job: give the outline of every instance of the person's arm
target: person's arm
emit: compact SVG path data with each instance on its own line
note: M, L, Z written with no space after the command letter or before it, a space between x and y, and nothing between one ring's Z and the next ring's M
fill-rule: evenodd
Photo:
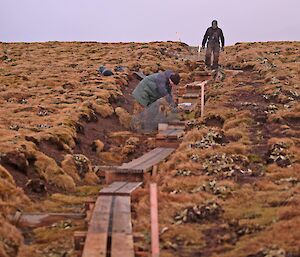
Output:
M225 44L225 39L223 33L223 32L220 28L220 35L222 48L224 48Z
M159 94L161 97L165 97L167 101L171 107L176 107L176 105L173 99L172 94L172 93L167 90L166 83L164 80L160 80L158 84L157 85L157 89L159 93Z
M169 94L171 94L170 93L167 88L167 86L168 80L169 80L172 73L172 71L171 70L167 70L167 71L160 73L157 75L156 82L157 90L160 96L163 97Z
M167 94L166 97L166 99L169 104L172 108L175 108L177 106L173 98L172 94Z
M205 48L205 45L207 41L209 32L209 27L206 31L205 35L204 35L202 43L202 47Z

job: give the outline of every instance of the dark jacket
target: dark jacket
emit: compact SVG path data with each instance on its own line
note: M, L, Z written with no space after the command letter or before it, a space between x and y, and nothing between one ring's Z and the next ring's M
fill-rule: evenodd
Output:
M169 79L172 73L174 73L170 70L167 70L167 71L159 73L155 73L144 78L137 86L133 92L134 97L140 104L144 106L148 106L159 99L165 96L167 100L170 105L174 107L174 103L171 92L172 92L172 87L170 86Z
M222 47L224 47L225 43L225 41L223 33L221 29L219 28L214 29L211 27L209 27L206 32L203 39L202 43L202 47L204 48L207 41L208 41L208 45L214 44L218 44L219 45L221 40Z

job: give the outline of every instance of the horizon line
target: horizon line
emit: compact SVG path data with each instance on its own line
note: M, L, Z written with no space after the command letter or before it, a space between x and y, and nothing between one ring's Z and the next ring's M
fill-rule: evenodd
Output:
M50 40L48 41L0 41L0 44L26 44L47 43L91 43L112 44L130 44L134 43L139 44L160 43L182 43L187 45L191 47L197 47L200 45L189 45L189 44L182 41L175 41L171 40L163 41L97 41L93 40L89 41L76 41L78 40L70 41L66 41ZM283 43L300 42L300 41L294 40L285 40L281 41L275 40L271 40L269 41L240 41L233 44L227 45L224 47L233 46L239 44L264 43Z

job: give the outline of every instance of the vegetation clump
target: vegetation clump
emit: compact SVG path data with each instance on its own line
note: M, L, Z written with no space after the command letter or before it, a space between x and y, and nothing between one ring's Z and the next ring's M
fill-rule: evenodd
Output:
M212 201L213 202L208 202L207 204L201 205L196 205L189 207L185 209L174 217L176 224L187 223L197 223L219 218L223 211L222 207L217 203Z

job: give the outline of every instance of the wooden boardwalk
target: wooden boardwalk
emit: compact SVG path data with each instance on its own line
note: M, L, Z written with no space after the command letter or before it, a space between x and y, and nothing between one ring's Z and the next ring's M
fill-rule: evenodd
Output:
M109 186L101 190L95 203L90 203L87 212L87 216L88 232L76 232L74 236L75 249L80 254L77 256L90 257L135 257L131 215L131 195L137 188L141 187L143 182L147 177L146 175L156 174L158 165L169 157L175 150L180 143L185 131L185 122L178 121L173 124L161 124L160 129L155 139L156 144L156 148L136 159L118 166L98 166L97 169L105 172L105 176L106 182ZM159 241L156 191L152 187L151 194L151 216L152 238L152 256L158 256L159 252ZM193 85L187 85L178 102L189 102L200 101L201 89L201 84L194 83Z
M144 155L127 163L124 163L120 166L99 166L96 168L105 171L105 178L107 184L111 183L115 181L133 181L131 182L143 181L145 178L145 176L151 175L151 172L155 166L166 159L169 155L175 151L175 149L171 148L157 147Z
M131 218L131 193L142 185L143 177L140 182L128 182L129 176L142 175L153 170L161 162L168 158L170 154L174 152L175 148L167 148L159 147L130 162L117 167L105 167L106 173L106 182L111 184L99 192L99 196L95 203L89 203L87 213L88 232L78 232L74 234L75 249L80 253L82 257L105 257L109 256L114 257L134 257L133 236ZM121 179L124 181L115 181Z
M76 250L82 250L82 257L108 257L106 256L117 257L121 256L128 257L134 257L133 236L131 218L131 198L130 196L132 192L142 185L142 183L115 182L110 185L99 192L100 196L98 197L92 210L92 214L88 224L88 229L87 233L77 233L77 238L75 237L75 246ZM84 245L83 249L79 249Z

